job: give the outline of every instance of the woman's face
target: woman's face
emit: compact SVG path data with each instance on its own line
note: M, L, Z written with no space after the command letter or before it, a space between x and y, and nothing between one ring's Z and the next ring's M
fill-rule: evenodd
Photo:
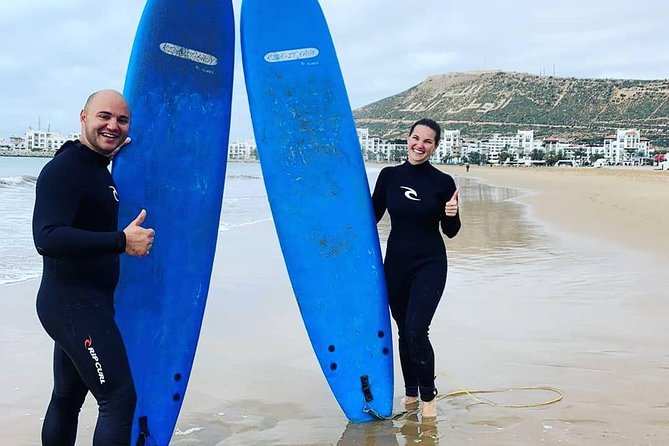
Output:
M408 152L408 159L409 163L415 165L420 164L428 160L436 148L436 132L429 127L422 125L417 125L407 140Z

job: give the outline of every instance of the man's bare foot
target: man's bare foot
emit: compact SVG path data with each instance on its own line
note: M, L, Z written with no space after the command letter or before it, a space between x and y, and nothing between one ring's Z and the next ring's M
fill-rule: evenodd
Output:
M408 396L406 396L401 400L404 405L405 409L412 410L412 409L416 409L418 407L419 399L418 397Z
M422 417L425 418L436 418L437 414L436 399L431 400L433 401L426 402L422 401Z

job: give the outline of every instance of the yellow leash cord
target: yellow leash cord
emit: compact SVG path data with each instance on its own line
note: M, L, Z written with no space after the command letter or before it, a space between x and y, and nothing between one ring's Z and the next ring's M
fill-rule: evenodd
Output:
M472 398L477 403L467 406L467 409L476 404L486 404L494 407L513 408L529 408L545 406L556 403L562 400L564 396L563 392L556 388L548 386L526 386L511 388L484 390L470 390L466 389L456 380L446 373L439 373L446 377L456 384L461 390L454 391L449 393L437 396L437 399L450 398L455 398L466 395ZM506 404L500 403L484 398L479 398L473 394L484 394L509 392L513 391L545 391L554 393L558 396L554 398L546 401L530 404Z

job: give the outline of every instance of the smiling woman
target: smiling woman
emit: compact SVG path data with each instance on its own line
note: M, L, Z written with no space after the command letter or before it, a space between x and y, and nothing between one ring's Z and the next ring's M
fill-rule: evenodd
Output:
M413 165L421 164L429 159L438 145L441 137L441 127L435 121L427 119L421 119L413 124L410 130L410 135L407 141L408 151L408 162Z
M405 384L405 405L409 408L418 404L418 395L423 402L422 413L423 418L436 418L436 400L434 352L428 336L429 327L445 287L447 271L447 260L445 247L439 229L450 239L459 232L461 224L458 212L458 192L453 178L432 166L428 160L439 143L441 132L439 124L430 119L422 119L412 124L407 141L408 150L406 162L399 166L384 168L380 173L372 196L377 223L388 209L391 225L384 265L390 309L398 327L400 360Z

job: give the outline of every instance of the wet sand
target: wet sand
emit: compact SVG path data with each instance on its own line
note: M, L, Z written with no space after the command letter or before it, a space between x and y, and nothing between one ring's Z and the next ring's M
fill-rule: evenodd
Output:
M437 422L424 422L411 413L393 421L349 425L331 395L312 352L289 283L272 223L266 222L221 232L200 344L173 445L531 445L540 444L629 445L669 444L669 334L665 323L667 262L661 243L646 243L643 235L666 223L667 211L645 196L666 198L666 178L613 174L472 168L468 174L458 167L451 170L461 188L463 231L449 243L449 277L446 291L430 331L437 357L437 385L442 395L458 390L550 385L564 392L564 400L547 406L517 409L479 405L469 397L439 399ZM34 308L37 280L0 288L2 307L0 314L0 355L5 359L0 367L0 427L2 444L39 445L39 431L51 384L51 342L39 325ZM549 392L514 392L486 396L498 402L529 405L554 398ZM81 417L78 445L89 445L95 420L95 403L89 398ZM396 365L396 411L400 411L401 379Z
M564 229L613 243L620 243L637 250L657 252L667 260L669 251L669 172L645 168L549 168L491 167L472 166L468 174L462 166L444 169L469 178L479 178L489 184L523 189L529 193L522 201L532 205L534 212L544 223L557 225Z

